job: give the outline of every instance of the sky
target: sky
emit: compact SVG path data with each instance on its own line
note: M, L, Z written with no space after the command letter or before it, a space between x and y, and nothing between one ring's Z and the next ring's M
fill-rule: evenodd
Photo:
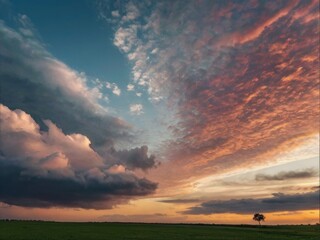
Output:
M169 1L135 0L68 0L63 2L55 0L37 1L0 0L0 218L66 221L151 222L184 223L255 224L252 219L254 213L259 212L266 216L266 224L313 224L319 221L319 2L307 0L248 1L182 0Z

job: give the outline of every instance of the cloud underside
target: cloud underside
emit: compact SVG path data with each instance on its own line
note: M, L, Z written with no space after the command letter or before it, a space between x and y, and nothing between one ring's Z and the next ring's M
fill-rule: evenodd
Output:
M41 131L39 126L30 115L20 110L13 111L0 103L0 124L1 128L0 145L0 201L9 204L32 207L40 207L57 206L91 208L110 208L117 204L126 202L131 198L153 193L157 187L157 184L146 179L137 177L132 170L139 169L146 170L156 166L155 156L148 156L148 148L144 146L140 148L118 151L112 148L100 156L90 145L90 141L86 136L79 134L66 135L53 123L49 120L45 121L48 131Z
M151 99L164 99L176 112L175 118L178 123L169 126L175 139L167 143L168 158L176 161L182 177L192 170L194 174L205 175L255 164L263 164L267 159L271 159L277 154L291 150L318 132L319 104L319 90L318 5L317 1L251 1L247 2L239 1L176 1L172 2L158 1L151 3L137 2L136 6L140 14L147 14L142 18L138 17L131 21L126 21L126 7L119 8L120 18L110 18L116 27L114 43L128 58L133 65L132 72L133 82L147 88Z
M273 194L273 197L260 199L235 199L224 201L211 201L205 202L198 206L192 207L182 213L187 214L193 214L195 215L200 214L209 215L207 214L223 213L252 214L258 212L266 213L270 212L291 211L319 209L319 191L314 191L316 192L311 192L299 194L288 195L280 193Z
M98 178L94 175L90 175L90 171L85 173L75 173L73 177L59 176L55 176L55 173L48 171L42 175L35 175L31 172L27 172L25 168L12 165L5 165L1 163L0 178L1 182L0 201L13 205L28 207L75 207L93 209L103 209L112 208L116 205L127 203L131 198L144 196L153 192L156 188L157 184L151 182L146 179L140 179L130 174L110 174L102 173L104 179Z

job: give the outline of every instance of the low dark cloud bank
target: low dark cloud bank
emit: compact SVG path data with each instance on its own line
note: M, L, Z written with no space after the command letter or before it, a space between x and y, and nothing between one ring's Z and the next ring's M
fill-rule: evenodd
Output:
M150 194L156 189L157 184L145 179L140 179L132 174L121 173L115 174L104 174L103 178L98 178L88 172L77 173L73 176L64 177L55 175L58 173L48 171L45 175L37 175L31 172L26 172L26 169L20 166L4 164L1 160L0 167L0 201L10 204L27 207L50 207L54 206L73 207L99 209L112 208L114 205L127 202L130 198Z
M316 170L314 169L304 169L306 170L296 171L283 171L273 175L263 174L258 174L255 176L255 180L258 181L281 181L291 179L297 179L314 177L318 175Z
M198 199L164 199L166 200L161 200L158 202L166 203L181 204L189 203L193 203L200 202L200 200Z
M281 193L275 193L272 197L259 199L233 199L225 201L211 201L205 202L198 206L192 207L182 213L186 214L203 214L205 215L217 213L226 213L247 214L251 214L255 212L261 212L265 213L269 212L286 211L295 211L304 210L319 209L319 191L310 192L299 194L288 195Z
M99 209L104 208L110 208L117 204L124 203L135 197L153 193L157 189L157 184L146 179L137 177L130 169L140 169L145 170L156 166L154 156L148 156L148 148L145 146L123 152L112 151L102 157L90 147L90 141L86 136L79 134L65 135L52 121L44 121L49 131L41 131L39 126L30 115L20 110L11 110L0 103L0 124L1 128L0 143L0 201L9 204L31 207L44 207L57 206L91 208Z

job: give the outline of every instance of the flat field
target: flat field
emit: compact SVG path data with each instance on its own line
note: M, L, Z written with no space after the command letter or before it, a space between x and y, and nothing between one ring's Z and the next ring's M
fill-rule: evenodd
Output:
M310 225L312 226L291 226L264 226L260 227L254 226L219 225L175 224L150 224L128 223L73 223L26 221L0 221L0 239L3 240L104 240L137 240L147 239L154 240L195 240L199 239L204 240L210 239L215 240L271 240L275 239L282 240L311 240L319 239L320 233L320 226Z

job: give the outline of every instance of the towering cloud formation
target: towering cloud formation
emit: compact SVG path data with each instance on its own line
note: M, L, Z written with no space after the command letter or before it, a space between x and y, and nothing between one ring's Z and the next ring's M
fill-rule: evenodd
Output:
M293 148L318 131L317 121L319 116L319 94L318 1L166 1L146 2L136 1L129 4L135 3L135 17L128 20L131 15L131 8L121 6L122 1L114 4L112 10L118 12L120 16L103 15L116 25L114 44L125 53L132 64L132 76L135 83L146 87L153 101L165 99L170 108L175 110L178 123L168 127L173 131L175 139L168 143L169 156L180 164L180 172L192 170L194 174L207 174L262 163L279 153Z
M148 156L148 146L133 149L118 151L114 149L114 141L130 142L134 136L130 126L124 121L118 118L110 116L99 103L99 99L103 96L98 87L88 88L85 74L76 72L52 56L35 36L28 17L23 14L19 19L23 26L17 31L6 26L4 22L0 21L0 76L1 82L0 115L0 202L16 205L37 207L62 206L89 208L110 208L117 204L125 202L132 198L153 193L158 185L146 179L137 177L132 170L139 169L146 170L155 167L156 163L154 155ZM120 89L113 87L114 93L120 95Z
M40 131L39 125L34 121L30 115L20 110L13 111L0 104L0 124L1 128L0 145L0 201L10 204L35 207L62 206L89 208L110 208L116 204L128 201L132 197L140 196L152 193L158 185L146 179L136 177L129 169L147 169L155 166L154 156L148 157L147 152L147 147L138 148L127 151L118 152L114 150L109 152L108 157L103 158L90 147L90 141L86 136L79 134L66 135L49 120L45 121L49 131Z

